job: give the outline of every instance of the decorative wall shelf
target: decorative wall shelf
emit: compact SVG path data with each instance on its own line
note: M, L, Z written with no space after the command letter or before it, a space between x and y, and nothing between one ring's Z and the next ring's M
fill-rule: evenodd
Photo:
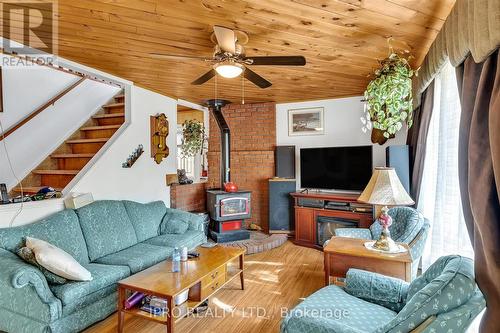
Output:
M122 165L123 168L131 168L134 164L144 152L143 146L144 145L140 144L139 145L134 151L127 159Z

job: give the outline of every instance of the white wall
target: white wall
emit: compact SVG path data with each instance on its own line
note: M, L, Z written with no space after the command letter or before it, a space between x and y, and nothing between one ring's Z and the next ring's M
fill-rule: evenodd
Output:
M126 199L141 202L148 202L162 199L168 207L170 203L170 189L166 185L166 173L176 173L176 137L175 133L177 118L177 101L145 89L132 86L131 91L131 122L109 147L104 156L98 160L76 184L72 189L72 192L82 193L91 192L95 200L108 199ZM158 113L165 113L169 121L170 133L167 138L167 144L170 150L169 156L158 165L151 157L150 142L150 116ZM121 165L140 143L144 146L144 153L131 168L122 168Z
M10 226L14 227L35 222L64 209L64 200L62 199L56 199L41 201L37 201L5 205L0 205L0 228L10 227Z
M354 97L281 104L276 104L276 125L277 145L296 145L296 178L298 182L298 188L300 188L300 162L299 158L300 148L321 147L348 146L368 145L372 144L370 138L370 131L364 133L362 129L363 125L360 119L364 116L363 107L362 96ZM311 107L324 107L325 135L305 136L288 136L288 109L310 108ZM385 145L381 146L377 144L373 145L373 166L385 166L385 149L387 145L396 145L405 144L406 136L406 130L401 130L394 139L389 140Z
M19 179L23 179L72 134L80 127L104 104L118 92L119 88L94 81L86 80L67 94L58 101L10 135L5 141L15 174ZM75 76L42 66L24 66L18 62L19 66L2 66L3 74L4 112L0 114L0 120L5 131L79 79ZM6 183L9 190L18 183L7 162L7 157L4 145L0 141L0 183Z

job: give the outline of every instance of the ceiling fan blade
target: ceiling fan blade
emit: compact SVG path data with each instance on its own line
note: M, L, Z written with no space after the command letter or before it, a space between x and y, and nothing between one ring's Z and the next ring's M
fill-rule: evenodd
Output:
M213 28L218 44L222 51L228 52L232 54L235 54L236 43L234 42L236 41L235 34L233 30L222 26L217 26L216 24Z
M195 85L200 85L206 82L212 78L216 75L216 71L213 69L212 69L206 73L195 80L190 84Z
M185 55L175 55L156 53L150 53L149 55L153 58L162 59L181 60L185 61L186 60L199 60L204 61L208 58L204 57L201 57Z
M270 65L293 66L303 66L307 63L305 57L301 56L258 56L254 57L246 57L245 60L249 59L254 62L250 65Z
M264 89L269 87L273 84L248 68L245 68L244 73L244 77L248 80L255 84L257 86Z

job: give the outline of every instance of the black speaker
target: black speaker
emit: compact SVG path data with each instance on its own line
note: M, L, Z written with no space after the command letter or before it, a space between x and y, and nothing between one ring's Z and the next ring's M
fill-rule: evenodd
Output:
M289 194L296 191L296 180L278 179L269 179L269 233L278 233L282 232L285 233L294 230L293 198Z
M409 145L394 145L386 147L386 166L395 168L397 174L407 193L410 193L410 177L409 154Z
M275 176L281 178L295 179L295 146L276 146L275 153Z

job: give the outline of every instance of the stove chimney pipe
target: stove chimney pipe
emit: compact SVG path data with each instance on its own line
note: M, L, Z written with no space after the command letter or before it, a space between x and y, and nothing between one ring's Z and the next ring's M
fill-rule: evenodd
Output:
M212 99L207 101L207 106L211 109L215 119L217 123L221 133L221 147L220 170L220 175L221 189L225 188L224 187L224 183L230 182L230 130L228 125L222 113L222 109L225 105L230 104L230 101L219 99Z

